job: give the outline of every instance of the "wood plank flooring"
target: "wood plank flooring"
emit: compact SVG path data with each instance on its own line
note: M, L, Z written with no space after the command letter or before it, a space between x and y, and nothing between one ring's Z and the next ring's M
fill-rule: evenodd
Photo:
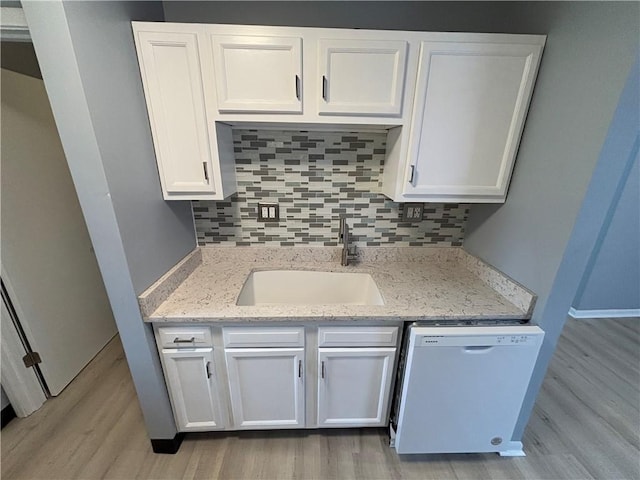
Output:
M368 429L317 431L286 431L196 434L188 434L177 455L158 455L152 453L119 339L114 339L60 396L46 402L43 408L29 417L12 421L1 433L1 473L2 479L247 479L575 479L640 479L640 319L571 320L567 323L524 438L526 458L503 458L493 454L399 456L389 447L386 430Z

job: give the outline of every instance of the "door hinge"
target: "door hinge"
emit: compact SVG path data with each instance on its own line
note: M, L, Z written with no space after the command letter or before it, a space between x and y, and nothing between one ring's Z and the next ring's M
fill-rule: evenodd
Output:
M29 368L41 363L42 361L40 356L38 352L30 352L25 355L22 359L26 368Z

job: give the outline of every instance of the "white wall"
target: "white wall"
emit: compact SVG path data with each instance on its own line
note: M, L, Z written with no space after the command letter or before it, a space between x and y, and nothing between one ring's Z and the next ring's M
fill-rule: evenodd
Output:
M31 346L42 358L41 369L52 394L57 395L116 333L116 327L62 147L42 80L2 69L2 81L1 210L2 241L1 250L3 279L11 288L11 300L19 313L21 322Z

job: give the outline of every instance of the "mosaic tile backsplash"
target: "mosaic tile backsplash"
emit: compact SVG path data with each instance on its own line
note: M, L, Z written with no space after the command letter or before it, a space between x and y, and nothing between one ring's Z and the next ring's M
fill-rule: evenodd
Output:
M307 245L318 246L338 246L339 215L346 214L351 231L351 241L357 246L423 246L427 245L458 246L462 244L469 209L467 205L425 203L423 222L413 223L402 222L402 204L392 202L380 193L386 146L386 134L377 132L354 133L273 131L269 130L235 130L233 134L238 192L225 201L192 201L198 245L214 244L246 246L252 245L283 246ZM274 223L257 221L258 202L279 203L281 221Z

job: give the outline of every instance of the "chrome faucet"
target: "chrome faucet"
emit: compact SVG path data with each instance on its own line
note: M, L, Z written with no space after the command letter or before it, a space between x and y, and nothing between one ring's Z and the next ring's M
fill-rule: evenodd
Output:
M346 266L349 264L349 260L355 260L356 256L356 248L350 249L349 245L350 237L349 227L346 221L346 216L341 214L340 218L339 231L339 239L343 244L341 260L341 265Z

